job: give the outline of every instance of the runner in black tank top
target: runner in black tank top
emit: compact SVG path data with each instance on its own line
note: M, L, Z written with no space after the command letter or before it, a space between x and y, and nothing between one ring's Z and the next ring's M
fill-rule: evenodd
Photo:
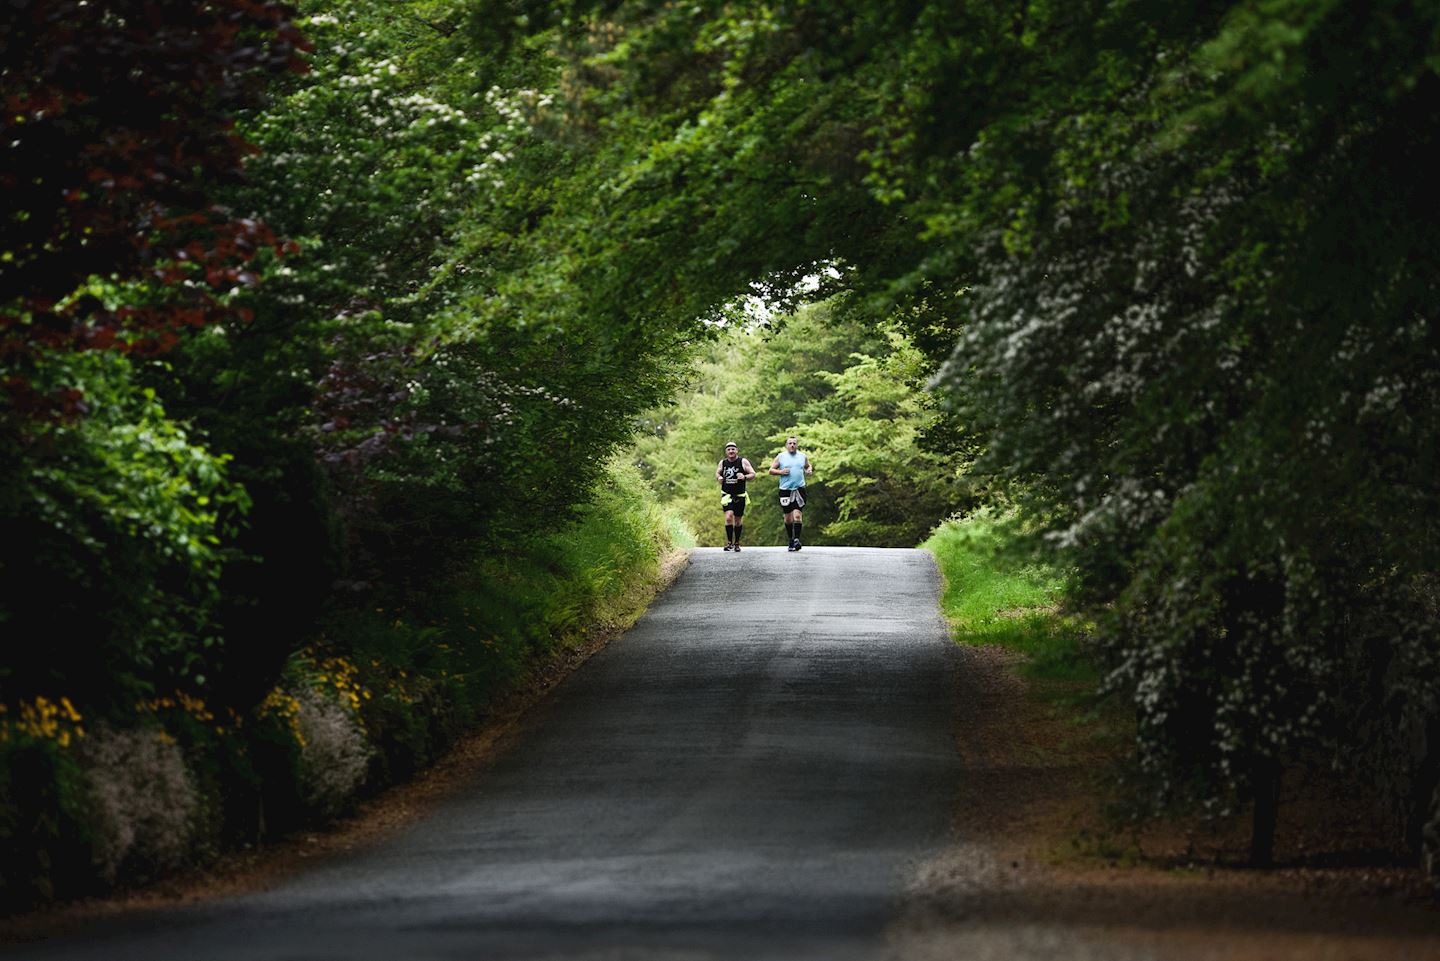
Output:
M747 502L746 486L748 481L756 476L753 468L748 460L738 455L738 447L732 442L726 444L725 457L717 464L716 477L721 485L721 507L725 514L726 530L726 542L725 551L739 551L743 525L743 516Z

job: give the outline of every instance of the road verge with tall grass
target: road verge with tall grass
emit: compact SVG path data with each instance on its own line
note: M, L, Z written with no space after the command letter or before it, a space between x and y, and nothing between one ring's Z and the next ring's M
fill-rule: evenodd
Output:
M920 547L934 555L945 582L941 603L957 642L972 645L998 645L1024 657L1024 672L1032 678L1092 685L1099 679L1095 665L1083 653L1084 625L1061 611L1064 574L1024 554L1019 520L1005 514L984 510L942 523Z

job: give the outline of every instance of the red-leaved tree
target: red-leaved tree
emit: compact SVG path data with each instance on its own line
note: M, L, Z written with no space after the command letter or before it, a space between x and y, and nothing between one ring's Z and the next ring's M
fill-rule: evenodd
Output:
M54 411L77 398L37 394L24 372L41 350L117 349L158 354L184 333L230 314L222 302L224 292L254 281L247 264L258 250L278 243L264 224L214 204L213 188L236 179L251 148L233 129L235 111L260 104L268 81L288 71L303 71L305 43L286 4L261 0L13 0L5 5L0 33L0 156L0 377L0 402L22 412ZM74 293L95 275L133 284L136 294L120 304Z

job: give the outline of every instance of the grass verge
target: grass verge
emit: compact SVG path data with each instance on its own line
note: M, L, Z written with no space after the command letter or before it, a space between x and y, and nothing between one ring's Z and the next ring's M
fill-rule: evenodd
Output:
M921 547L934 555L944 581L941 604L956 643L965 649L957 682L957 748L972 774L964 803L967 824L984 824L992 837L1009 837L1017 856L1055 863L1094 855L1097 838L1109 844L1114 838L1105 810L1109 798L1104 780L1127 750L1127 715L1122 704L1097 698L1102 671L1086 649L1092 625L1063 609L1064 573L1025 555L1018 546L1023 532L1014 516L982 511L942 524Z
M1016 547L1020 532L1016 518L984 511L941 524L920 547L933 553L944 579L942 610L950 623L957 642L970 645L998 645L1024 657L1024 672L1032 678L1094 686L1100 676L1082 648L1087 625L1062 611L1060 602L1064 584L1064 573L1024 557Z

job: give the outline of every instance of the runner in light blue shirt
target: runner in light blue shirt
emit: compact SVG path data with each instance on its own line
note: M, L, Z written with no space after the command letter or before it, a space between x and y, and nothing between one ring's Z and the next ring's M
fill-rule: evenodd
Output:
M805 488L806 478L813 473L813 467L807 455L798 451L798 439L792 435L787 437L785 450L777 455L768 471L772 475L780 477L779 486L779 504L784 515L790 552L801 550L802 508L805 501Z

